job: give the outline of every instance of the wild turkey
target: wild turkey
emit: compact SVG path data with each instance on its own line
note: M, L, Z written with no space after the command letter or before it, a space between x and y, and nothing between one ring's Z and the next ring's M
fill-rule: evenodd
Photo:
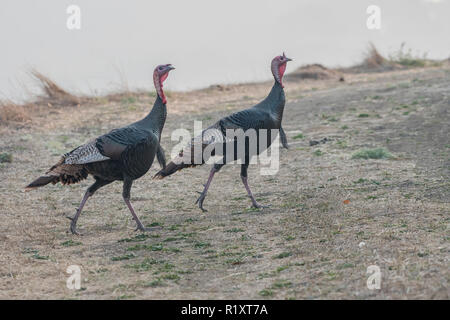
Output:
M157 98L151 111L146 117L141 120L119 129L115 129L63 155L59 161L47 171L45 175L40 177L28 185L26 189L32 189L52 183L73 184L87 178L89 174L93 176L95 181L87 190L74 217L67 217L71 220L70 231L74 234L78 234L76 228L77 221L87 200L91 196L100 188L117 180L123 181L123 198L137 224L136 230L146 230L134 211L130 201L130 192L133 181L146 174L153 162L156 155L158 161L163 168L165 167L165 159L164 152L160 145L160 137L165 123L167 112L166 105L167 101L163 91L163 82L174 68L171 64L157 66L153 74L153 79L157 94Z
M181 151L177 157L164 168L157 173L154 178L161 179L174 173L184 168L204 164L207 160L203 152L206 148L213 149L215 146L220 145L219 151L223 147L224 153L220 154L222 160L215 163L212 168L208 179L200 196L196 202L202 211L206 211L203 207L203 202L215 173L219 171L225 164L237 160L241 160L241 178L247 192L252 202L252 206L258 208L262 207L255 199L248 184L247 177L247 171L251 157L256 154L260 154L265 148L260 148L260 129L267 129L267 141L264 143L267 149L275 138L270 135L270 129L275 129L280 132L280 137L283 147L288 148L286 136L281 125L285 101L284 87L282 83L282 79L286 68L287 62L293 60L283 55L275 57L271 63L271 69L275 82L268 96L262 101L251 108L237 112L220 120L202 132L202 134L196 137ZM250 128L256 131L257 144L255 152L251 152L250 144L250 140L246 138L245 145L245 150L240 157L237 151L238 147L238 143L236 139L227 138L227 131L231 130L235 132L240 131L246 133ZM231 159L227 158L227 154L226 150L230 148L234 150L233 155ZM210 156L217 156L216 152L212 150ZM199 160L195 161L197 157L201 156ZM199 156L198 151L202 152Z

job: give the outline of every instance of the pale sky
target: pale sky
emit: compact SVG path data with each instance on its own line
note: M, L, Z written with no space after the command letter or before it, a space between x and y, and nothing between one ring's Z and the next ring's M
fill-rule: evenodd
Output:
M188 0L141 1L97 0L2 0L0 6L0 37L2 41L0 53L0 99L21 97L24 91L20 83L28 84L27 70L33 66L68 89L80 93L102 93L116 89L125 78L131 88L152 89L152 70L157 64L171 63L177 68L165 83L168 90L185 90L203 87L218 83L235 83L270 79L269 61L284 50L288 56L296 59L288 67L288 72L305 63L320 63L330 66L347 66L360 61L369 41L373 42L383 54L387 55L398 49L402 41L417 54L427 53L430 58L443 59L450 56L450 0L406 0L386 1L346 0L342 1L324 0ZM378 5L381 10L381 30L367 30L366 23L368 16L366 10L369 5ZM67 7L72 4L78 5L81 10L81 30L67 30Z

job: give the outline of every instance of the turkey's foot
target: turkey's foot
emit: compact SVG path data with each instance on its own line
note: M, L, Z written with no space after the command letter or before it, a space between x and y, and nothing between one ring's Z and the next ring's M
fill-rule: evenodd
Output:
M82 234L79 233L76 228L77 220L77 215L73 216L75 217L66 216L67 219L71 220L70 229L71 233L75 235L81 236Z
M247 190L248 196L251 200L253 209L254 208L260 209L264 208L268 208L270 206L265 206L258 203L253 195L253 194L248 184L248 179L246 175L247 170L244 166L244 172L245 176L241 174L241 178L246 190Z
M135 220L137 219L133 219L136 221L137 225L136 229L135 230L135 231L139 231L144 232L149 231L147 230L146 229L139 219Z
M261 209L268 208L271 206L269 205L262 205L255 201L256 202L253 202L251 207L254 208Z
M204 200L206 197L206 192L202 192L201 194L200 192L200 197L196 200L195 204L198 204L198 206L202 211L203 212L207 212L207 210L203 208L203 204Z
M199 208L203 211L201 212L207 212L207 210L203 208L203 203L213 178L215 173L221 168L217 169L216 170L216 165L211 169L209 177L205 185L204 184L204 188L203 192L200 193L200 197L196 200L195 204L198 204Z

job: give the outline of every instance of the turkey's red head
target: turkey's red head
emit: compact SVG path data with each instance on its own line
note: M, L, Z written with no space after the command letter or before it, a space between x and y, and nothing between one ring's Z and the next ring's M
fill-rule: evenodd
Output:
M153 74L153 78L156 91L159 96L162 100L165 105L167 102L163 90L163 82L167 79L168 75L171 70L176 69L170 64L166 64L164 65L160 65L156 67Z
M283 55L277 56L272 60L271 66L271 70L274 77L276 81L280 83L283 88L282 80L286 67L288 61L292 61L293 60L287 57L283 51Z

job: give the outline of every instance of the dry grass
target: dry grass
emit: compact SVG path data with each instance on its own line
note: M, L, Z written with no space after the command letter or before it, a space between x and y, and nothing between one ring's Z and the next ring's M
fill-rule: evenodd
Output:
M23 123L27 122L31 120L29 109L24 105L19 105L12 102L2 102L0 105L0 125L4 125L14 123Z
M56 161L60 154L109 130L137 120L149 111L154 100L150 94L138 94L131 99L123 97L113 102L99 99L93 108L44 108L45 117L37 117L31 126L2 131L0 153L12 154L12 162L0 163L0 254L0 298L121 299L231 298L300 299L355 299L449 298L448 240L449 185L448 158L448 101L449 67L347 75L345 82L314 80L291 81L286 84L287 103L283 123L291 148L280 152L280 171L274 176L260 176L259 166L249 168L249 182L258 201L272 206L263 210L248 209L249 201L239 178L239 168L229 165L217 174L205 202L208 213L204 214L193 204L208 174L209 166L186 170L158 182L151 178L159 168L157 164L133 185L132 202L145 225L158 228L149 234L135 233L133 221L121 199L122 185L114 183L100 190L87 204L79 222L80 238L69 234L67 215L73 215L84 191L92 180L71 187L51 186L23 194L22 188ZM172 131L179 128L192 129L193 120L203 120L205 127L224 115L252 104L266 95L272 84L261 84L214 87L187 93L172 93L168 105L168 116L161 141L168 155L177 142L170 139ZM395 155L395 159L351 159L354 152L366 149L383 148ZM66 289L67 265L80 265L82 272L82 289L77 291ZM367 266L377 264L382 272L382 290L370 290L366 288ZM309 140L326 141L310 148Z
M9 102L0 102L0 125L29 125L37 116L44 118L50 113L58 113L53 109L47 109L47 107L69 107L85 105L94 106L116 103L130 106L135 105L137 101L152 103L151 99L155 98L155 92L131 92L124 77L122 72L118 72L122 80L123 90L103 96L90 97L86 96L79 97L65 90L53 80L36 70L31 70L30 74L44 94L37 97L32 101L21 105ZM330 69L320 64L312 64L301 67L285 76L286 80L298 86L298 80L302 80L301 87L317 89L329 85L323 82L310 82L310 80L317 80L346 81L351 78L350 74L357 73L394 71L408 67L436 67L450 63L446 61L440 62L417 58L412 55L410 51L404 52L404 43L398 51L387 59L380 54L374 45L370 43L363 62L356 66L343 69ZM165 92L174 105L171 110L175 114L190 112L201 112L219 104L225 105L226 109L231 108L237 103L237 97L246 96L245 105L250 105L265 95L265 84L259 83L250 86L240 85L213 85L208 88L194 91L190 94L171 92Z
M378 50L373 43L369 43L367 50L364 54L363 62L355 66L347 68L339 69L344 72L364 73L369 72L382 72L406 69L409 68L434 67L438 67L446 64L446 60L441 61L435 60L427 59L426 54L421 55L413 54L411 49L406 49L405 44L403 42L398 50L388 55L388 58L384 57Z
M369 43L369 47L364 60L363 65L371 69L376 69L382 67L383 67L389 64L388 60L381 55L376 48L373 43Z
M73 106L81 104L81 98L75 96L69 93L58 85L52 80L48 77L36 70L31 70L30 75L36 80L43 91L44 95L39 97L37 104L47 104L57 106Z
M9 126L30 124L36 115L43 112L43 108L77 106L84 102L92 101L92 98L83 98L77 97L63 89L48 77L35 70L31 70L30 74L42 90L43 94L37 97L32 101L22 104L15 103L11 101L0 101L0 125L11 125Z
M386 58L380 54L378 50L373 43L369 43L367 50L364 54L363 62L355 66L347 68L340 70L347 72L365 73L366 72L382 72L402 69L405 68L401 65L391 60Z
M320 64L312 64L304 66L299 68L293 72L288 74L285 79L290 79L294 80L299 79L312 79L317 80L334 79L336 80L343 79L343 74L340 72L335 70L329 69Z

